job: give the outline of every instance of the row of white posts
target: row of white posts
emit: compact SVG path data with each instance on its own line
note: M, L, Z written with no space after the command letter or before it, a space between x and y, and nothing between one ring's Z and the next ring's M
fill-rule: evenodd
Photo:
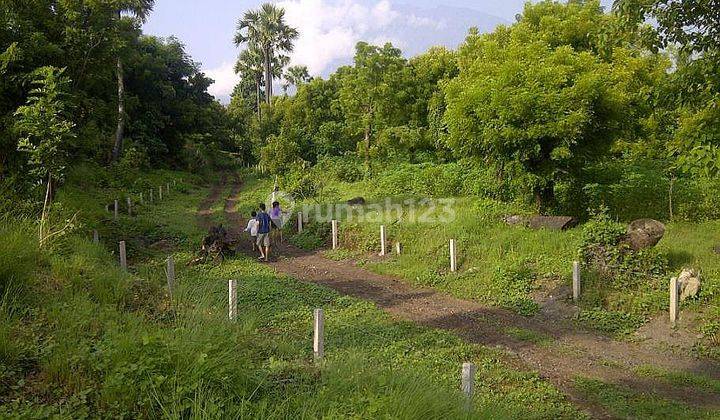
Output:
M163 191L165 191L165 195L168 196L170 192L170 182L166 183L164 190L162 184L158 188L158 200L163 200ZM119 216L119 200L115 199L113 205L114 207L113 212L114 220L118 220ZM128 196L126 199L127 209L128 215L131 216L133 204L132 199ZM154 193L154 189L149 189L149 202L153 203L155 199ZM144 194L141 192L139 196L139 201L141 205L144 205ZM176 185L176 181L173 181L173 185Z
M325 323L324 310L319 308L313 311L313 352L314 360L319 363L323 361L325 353L324 341ZM461 373L461 389L466 398L468 409L471 405L471 402L474 392L475 375L477 370L475 364L469 363L463 363ZM229 305L228 316L231 321L236 321L238 312L237 301L237 280L232 279L228 281L228 299Z
M677 280L671 280L670 289L670 319L674 326L677 319L679 311L678 286ZM573 301L578 302L581 294L581 278L580 263L574 260L572 271L572 293ZM457 242L454 238L449 240L450 272L457 272L458 268L458 261ZM387 233L385 225L380 225L380 256L387 256ZM331 220L332 232L332 249L336 249L339 247L338 232L338 220ZM303 223L305 219L303 213L298 213L298 233L303 232ZM398 242L396 244L396 253L401 255L402 249L402 245Z
M174 285L174 279L175 275L174 268L174 262L172 256L168 257L167 273L168 279L168 288L171 295ZM119 241L119 259L120 267L125 271L127 271L127 258L126 241ZM115 199L113 204L114 208L113 210L114 220L118 220L119 216L119 200ZM132 216L132 208L133 204L131 198L127 197L126 199L128 215ZM93 230L93 243L99 244L99 234L97 230ZM163 187L161 184L158 188L158 196L159 200L162 200L163 194ZM154 200L154 189L149 189L149 200L151 204ZM167 182L164 189L166 196L169 195L171 183ZM141 192L139 196L139 201L141 205L144 205L144 196ZM173 180L173 186L177 185L177 181Z

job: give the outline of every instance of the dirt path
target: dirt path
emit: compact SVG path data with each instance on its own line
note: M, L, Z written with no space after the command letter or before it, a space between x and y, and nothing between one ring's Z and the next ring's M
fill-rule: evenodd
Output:
M370 301L399 319L409 320L425 326L453 331L470 342L501 348L509 355L508 359L522 368L535 370L567 394L569 399L596 417L610 417L603 409L587 401L574 385L574 378L579 376L597 379L629 388L642 393L652 393L696 407L720 409L720 395L690 386L671 385L666 382L638 375L632 370L644 366L651 366L675 372L680 371L702 374L720 380L720 367L717 363L692 357L682 349L674 349L655 340L648 340L638 343L618 341L579 329L571 322L576 309L557 297L567 295L567 290L557 290L543 300L543 309L535 317L523 317L512 312L453 297L435 290L414 286L392 277L377 274L360 267L353 260L335 261L324 258L321 252L306 252L282 243L273 250L274 255L281 255L272 265L277 271L305 281L327 286L341 293ZM241 235L244 219L234 210L240 191L240 184L236 182L233 187L233 194L225 201L225 215L233 235ZM511 329L533 332L550 338L539 342L518 339ZM212 194L200 209L199 215L213 204ZM655 326L671 331L670 326ZM249 255L251 250L243 248Z

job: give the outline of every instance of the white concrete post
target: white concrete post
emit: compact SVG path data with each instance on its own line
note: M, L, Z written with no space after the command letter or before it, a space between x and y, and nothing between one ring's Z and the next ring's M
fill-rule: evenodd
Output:
M316 361L322 360L324 356L324 316L323 309L314 309L314 332L313 345L314 357Z
M450 271L452 272L456 272L457 270L457 252L456 243L455 239L451 239L450 242L449 246L450 250Z
M337 220L333 220L331 221L332 229L332 249L334 250L338 248L338 222Z
M99 234L97 230L94 230L93 233L93 241L95 244L99 244Z
M119 216L119 205L118 200L114 200L114 219L117 220L118 220Z
M670 306L669 310L670 314L670 321L674 326L678 318L679 310L678 287L678 281L677 277L673 277L670 281Z
M158 199L160 202L163 198L163 192L162 185L160 185L158 191Z
M128 215L132 216L132 201L130 197L129 198L128 196L126 200L127 204Z
M474 392L474 386L476 370L476 366L472 363L467 362L462 364L462 370L461 389L466 398L466 402L467 408L470 408Z
M581 289L580 263L574 260L573 265L573 300L577 302L580 299Z
M119 249L120 265L123 270L127 271L127 262L126 245L125 241L121 241L119 244Z
M298 229L298 233L302 233L303 229L303 214L302 212L298 212L298 217L297 221Z
M402 253L402 244L399 242L397 242L396 245L396 253L397 255L401 255Z
M237 281L233 279L234 280L229 280L228 284L229 294L229 320L235 320L237 315Z
M380 225L380 241L381 245L380 250L380 256L385 256L386 254L386 229L384 225Z
M175 267L173 255L169 255L167 261L167 280L168 292L172 298L174 288L175 280Z

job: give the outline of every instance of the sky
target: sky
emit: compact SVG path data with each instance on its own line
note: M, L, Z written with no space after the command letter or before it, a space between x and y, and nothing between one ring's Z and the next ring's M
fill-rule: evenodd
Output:
M355 44L361 40L380 45L390 41L409 57L418 54L435 45L443 45L453 49L462 42L469 27L476 26L482 31L490 31L499 24L511 23L522 10L525 0L314 0L281 0L273 2L285 9L288 23L299 30L300 36L291 55L291 65L307 65L312 76L327 76L339 66L352 62ZM257 8L263 1L237 0L156 0L155 9L144 26L145 33L162 37L177 36L186 46L187 51L201 66L206 75L216 81L208 90L225 104L237 80L232 67L239 52L232 42L237 22L246 10ZM609 6L612 0L602 0L603 5Z

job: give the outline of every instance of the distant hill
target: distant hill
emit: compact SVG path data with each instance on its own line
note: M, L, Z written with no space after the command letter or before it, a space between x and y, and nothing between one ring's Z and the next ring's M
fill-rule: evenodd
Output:
M491 32L498 25L511 23L500 17L466 8L440 6L426 7L404 4L394 4L393 8L401 13L407 19L397 19L390 28L386 28L383 32L400 41L398 45L408 57L422 53L432 46L441 45L451 48L455 48L463 42L470 27L477 27L482 32Z

